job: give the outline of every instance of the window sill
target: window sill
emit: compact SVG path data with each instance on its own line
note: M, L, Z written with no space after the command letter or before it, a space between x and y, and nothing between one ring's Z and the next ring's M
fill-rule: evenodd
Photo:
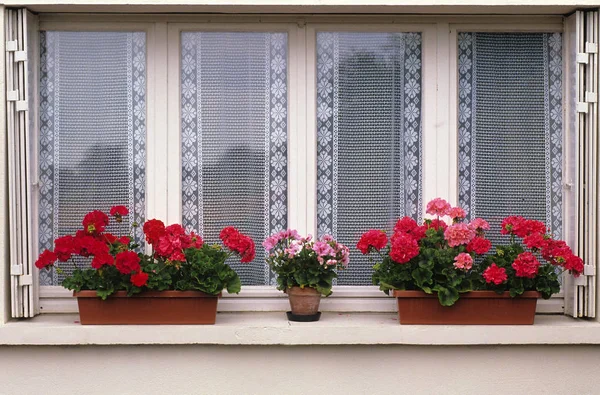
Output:
M218 313L216 326L83 326L78 323L78 316L69 314L46 314L27 321L12 321L0 327L0 345L168 345L195 344L218 345L386 345L390 344L409 345L449 345L600 344L600 322L577 320L565 316L551 315L537 315L534 326L439 326L399 325L396 313L344 313L324 312L320 322L300 323L287 321L283 312Z

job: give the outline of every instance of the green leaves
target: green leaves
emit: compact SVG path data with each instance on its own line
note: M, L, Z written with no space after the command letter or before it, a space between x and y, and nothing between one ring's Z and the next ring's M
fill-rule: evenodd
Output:
M125 290L129 296L139 293L145 290L159 291L170 290L197 290L213 295L218 295L224 288L230 293L238 293L241 289L241 282L236 272L225 262L228 257L228 253L219 248L205 244L199 249L186 249L186 262L169 262L162 259L155 259L149 256L141 255L140 265L143 272L149 275L147 283L142 289L130 283L130 275L123 275L113 266L104 266L100 270L90 269L76 269L71 276L65 278L62 284L65 288L76 291L85 290L96 290L98 296L105 299L116 291Z
M373 281L383 291L388 294L392 290L420 290L429 294L437 292L440 303L445 306L452 306L459 297L459 293L473 290L473 275L469 272L454 268L454 258L460 253L465 252L465 246L448 247L444 237L444 231L431 228L426 231L426 237L420 240L420 254L405 264L398 264L394 262L387 256L374 266Z
M329 296L332 292L331 290L334 278L338 278L333 266L323 265L319 264L309 251L302 249L300 255L291 260L284 263L274 260L269 262L272 269L277 275L278 289L283 291L294 286L307 287L314 288L324 296Z
M417 267L411 273L417 287L422 289L424 287L430 288L428 287L433 284L433 272L429 268Z
M438 297L439 302L443 306L452 306L459 298L459 293L456 288L449 287L447 288L439 285L433 288L435 292L436 290Z

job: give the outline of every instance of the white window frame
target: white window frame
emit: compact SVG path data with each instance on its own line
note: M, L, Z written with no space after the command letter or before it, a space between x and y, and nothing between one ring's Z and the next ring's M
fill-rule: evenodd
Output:
M147 218L158 218L170 223L181 222L180 90L180 31L276 31L288 33L288 145L295 148L288 151L288 224L300 232L316 234L316 31L332 31L422 32L423 36L423 97L422 101L423 143L423 201L442 195L455 204L458 200L457 117L457 64L457 31L540 32L563 31L562 16L479 17L475 16L380 16L292 15L286 16L184 15L94 15L40 14L40 30L85 31L145 31L147 35L147 144ZM396 310L395 299L386 296L375 286L335 286L333 295L322 302L322 311L358 311L387 312ZM225 293L219 304L219 311L283 311L289 308L286 295L270 286L245 286L237 296ZM59 286L42 286L39 293L41 313L77 313L76 302L71 293ZM539 300L537 312L558 313L564 311L562 293L547 301ZM167 166L158 165L150 158L167 158Z

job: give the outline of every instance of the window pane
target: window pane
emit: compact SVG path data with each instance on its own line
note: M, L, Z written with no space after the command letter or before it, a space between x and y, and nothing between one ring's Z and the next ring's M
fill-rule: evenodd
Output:
M407 214L417 219L420 213L421 197L421 33L337 33L319 32L317 36L317 169L317 218L319 235L330 234L352 249L350 269L339 273L338 285L371 285L372 263L355 248L361 234L371 228L391 230L396 219Z
M230 262L246 285L269 285L273 279L260 244L270 233L287 228L287 33L218 32L183 32L182 36L181 71L182 195L183 219L185 228L197 230L207 242L218 242L220 229L231 225L250 235L257 242L256 259L251 264L240 264L238 259Z
M461 206L468 208L470 217L484 217L494 227L489 235L492 240L506 242L505 238L499 238L499 226L503 218L509 215L520 215L545 222L559 239L562 233L562 39L560 33L461 33L458 40L459 90L459 198Z
M128 206L130 213L121 225L108 228L111 232L127 234L132 220L143 223L145 211L146 63L145 32L68 32L49 31L40 33L41 52L40 89L39 190L39 249L52 248L54 239L82 228L81 220L88 211L96 209L108 211L112 205L121 204ZM65 273L40 271L41 285L58 285L74 266L62 264ZM137 234L138 242L143 242L143 235Z

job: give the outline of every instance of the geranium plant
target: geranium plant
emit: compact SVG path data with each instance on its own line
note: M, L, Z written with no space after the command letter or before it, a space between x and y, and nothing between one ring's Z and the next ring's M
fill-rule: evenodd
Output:
M349 249L328 235L323 236L320 240L313 240L312 236L302 237L294 230L284 230L269 237L262 243L268 253L266 260L277 277L278 289L285 291L290 288L295 287L303 288L308 287L317 290L322 296L330 296L333 279L337 277L336 269L343 269L347 267L349 262Z
M481 282L478 288L493 290L499 293L507 291L514 297L522 294L526 291L539 291L544 299L549 299L551 295L560 291L559 275L565 270L577 277L583 272L584 266L582 259L576 256L564 241L553 239L543 222L528 219L518 216L512 216L505 218L501 225L501 234L510 236L510 245L497 246L494 254L486 256L482 263L476 269L481 275ZM547 262L547 264L541 264L540 259Z
M470 222L465 221L465 211L459 207L453 207L443 199L437 198L428 203L426 212L435 218L427 219L420 225L410 217L401 218L396 224L390 239L383 230L371 230L362 235L356 247L364 254L376 253L380 261L374 265L373 283L379 286L386 294L393 290L421 290L428 294L437 293L440 304L451 307L459 298L459 294L472 290L477 282L476 274L472 269L475 259L489 251L492 243L485 237L485 230L490 228L486 221L478 218ZM443 219L449 219L451 223L446 223Z
M95 210L87 214L82 221L83 228L74 234L57 238L54 243L54 251L46 250L41 253L35 264L39 269L47 269L53 266L60 271L60 263L71 260L77 268L63 280L62 285L66 288L78 292L84 290L95 290L98 296L104 299L118 291L126 291L129 296L145 291L155 291L176 290L181 291L194 290L217 296L224 288L230 293L238 293L242 285L237 274L225 261L234 254L241 256L241 262L251 262L256 254L253 240L232 227L225 227L219 235L225 247L204 243L201 237L193 232L188 232L178 223L166 227L162 221L154 219L146 221L143 226L146 241L152 248L151 254L136 251L139 247L132 236L117 236L106 231L109 221L109 216L103 212ZM120 222L128 213L126 206L115 206L109 211L116 222ZM91 268L80 265L74 258L78 256L90 259ZM133 222L132 229L139 225Z

